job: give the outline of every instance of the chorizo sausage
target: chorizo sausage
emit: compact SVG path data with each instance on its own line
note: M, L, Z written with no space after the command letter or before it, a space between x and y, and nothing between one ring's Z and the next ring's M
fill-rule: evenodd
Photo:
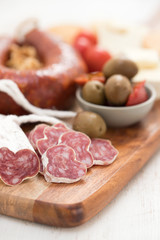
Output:
M71 46L70 46L49 34L38 30L39 29L34 29L25 36L24 44L29 44L35 47L43 63L43 68L36 70L24 70L20 71L6 67L5 62L7 61L10 45L17 41L8 37L0 37L0 79L10 79L14 81L18 86L21 91L24 95L33 105L43 108L50 108L54 107L58 109L67 109L73 102L73 98L75 91L76 86L75 85L74 78L81 73L85 72L86 68L84 63ZM24 113L25 111L19 106L8 96L4 93L0 93L0 113L7 114L15 114L19 115Z

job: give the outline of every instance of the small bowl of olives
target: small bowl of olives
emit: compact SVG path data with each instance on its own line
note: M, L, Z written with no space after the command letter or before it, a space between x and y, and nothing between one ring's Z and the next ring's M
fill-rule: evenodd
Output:
M145 117L151 109L154 103L156 97L156 93L154 88L149 84L145 84L145 90L147 94L148 98L147 100L141 103L135 105L129 106L123 105L131 91L130 84L127 82L125 77L121 77L121 75L118 75L118 81L112 80L117 83L116 87L114 84L114 90L112 85L109 81L105 84L107 91L102 92L102 84L92 81L88 84L90 85L88 89L91 89L89 94L87 96L87 90L86 86L82 88L77 89L76 96L78 101L80 105L84 110L94 112L100 115L106 122L107 126L112 127L126 127L134 124L140 121L145 118ZM115 103L113 105L107 102L104 95L109 96L109 99ZM123 91L119 92L119 90L121 87ZM119 82L122 83L119 86ZM112 78L114 77L116 76L112 76Z

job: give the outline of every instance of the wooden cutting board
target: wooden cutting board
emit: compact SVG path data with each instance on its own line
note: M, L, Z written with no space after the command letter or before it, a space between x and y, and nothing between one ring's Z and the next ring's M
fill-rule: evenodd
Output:
M119 150L119 155L115 162L109 166L95 166L90 169L83 181L72 184L62 184L46 183L42 176L40 175L32 179L28 180L17 186L11 187L7 186L0 182L0 213L18 218L50 225L69 227L79 225L87 221L95 215L107 205L120 191L128 182L143 166L150 158L160 146L160 101L157 101L152 110L142 122L131 127L120 129L110 129L107 131L106 138L110 139L115 147Z

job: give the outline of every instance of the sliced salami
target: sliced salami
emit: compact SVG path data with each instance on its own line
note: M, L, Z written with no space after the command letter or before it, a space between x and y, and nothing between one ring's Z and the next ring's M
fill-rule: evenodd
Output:
M116 158L118 154L118 150L114 148L110 141L109 140L101 139L93 139L91 140L91 144L89 148L89 149L94 159L94 165L108 165L112 163Z
M73 131L69 131L60 136L59 143L60 144L64 144L73 148L76 154L76 157L77 161L84 163L87 167L88 168L90 168L93 164L93 157L91 153L89 151L89 147L91 143L91 141L89 137L84 134L80 132Z
M63 123L58 123L54 125L54 127L59 128L63 128L68 129L68 127Z
M40 138L44 138L44 133L43 133L45 128L49 126L45 124L40 124L38 125L30 132L28 137L30 142L31 142L32 145L35 150L37 150L37 145L36 147L37 140L42 139Z
M1 179L5 184L13 186L19 184L23 181L28 178L34 177L39 171L39 161L36 155L33 151L27 149L19 150L18 152L14 153L7 148L3 147L4 148L0 148L0 173Z
M42 160L44 168L44 176L47 182L62 183L71 183L76 182L83 178L86 174L87 170L86 166L82 163L76 161L76 157L75 153L73 149L65 145L55 145L57 146L50 147L42 156Z
M57 145L60 137L62 134L70 130L67 128L62 127L58 127L52 126L54 127L49 127L45 128L43 134L44 132L44 137L43 139L39 139L37 142L37 148L40 154L42 155L49 147Z
M4 116L0 116L0 177L2 181L8 185L16 185L20 183L26 179L37 175L39 171L40 165L39 160L36 154L27 137L18 125L18 124L14 122L14 117Z

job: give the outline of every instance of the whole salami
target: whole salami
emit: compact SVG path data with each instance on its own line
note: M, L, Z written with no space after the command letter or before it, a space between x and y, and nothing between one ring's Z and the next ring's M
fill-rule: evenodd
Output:
M74 78L80 74L85 72L86 68L85 64L72 47L50 34L36 29L32 30L25 35L24 43L34 46L43 62L43 68L36 70L25 70L19 71L6 67L5 62L8 57L8 53L11 45L17 41L9 37L0 37L0 79L7 78L12 79L18 86L21 91L28 100L32 104L42 108L52 108L53 106L60 109L66 109L73 103L73 99L76 87L75 85ZM19 105L18 105L7 95L3 93L0 93L0 112L4 114L20 114L25 113Z

